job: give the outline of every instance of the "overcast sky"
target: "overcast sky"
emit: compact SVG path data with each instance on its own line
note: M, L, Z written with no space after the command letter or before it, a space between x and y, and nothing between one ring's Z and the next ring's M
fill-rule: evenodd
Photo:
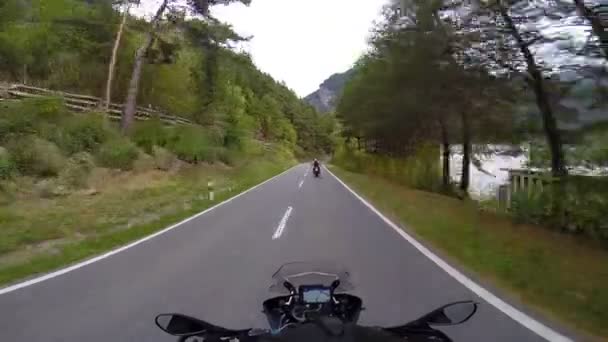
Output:
M245 48L252 56L256 64L261 70L270 74L278 81L283 81L300 96L303 97L316 90L321 82L334 73L346 71L366 49L366 41L373 21L379 17L380 9L387 0L254 0L249 7L239 4L228 6L217 6L212 9L214 15L220 19L233 25L236 31L244 35L254 35L252 40ZM149 9L153 9L155 0L143 1Z

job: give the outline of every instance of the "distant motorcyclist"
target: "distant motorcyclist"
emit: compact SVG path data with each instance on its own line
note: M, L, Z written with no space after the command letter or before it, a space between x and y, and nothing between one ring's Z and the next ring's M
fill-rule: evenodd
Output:
M317 178L320 174L321 169L320 166L320 162L315 158L313 162L313 174L314 172L316 177L317 175Z

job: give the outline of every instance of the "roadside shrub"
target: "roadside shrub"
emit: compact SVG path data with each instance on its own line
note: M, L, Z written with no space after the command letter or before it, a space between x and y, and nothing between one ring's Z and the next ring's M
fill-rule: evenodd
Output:
M124 170L132 170L134 161L138 158L138 151L136 146L130 141L124 138L116 138L106 142L100 146L97 156L97 159L100 165L105 167Z
M26 112L34 113L38 120L57 121L63 117L68 114L68 112L64 104L64 100L59 97L46 97L42 98L37 98L27 99L21 102Z
M10 136L22 134L31 134L35 133L35 119L33 113L21 112L19 107L12 104L6 106L2 105L0 111L0 140L5 141Z
M171 152L164 148L156 146L152 147L152 155L154 159L154 163L156 168L160 170L166 171L170 170L176 161L176 157Z
M562 189L559 197L561 201L559 208L564 212L559 216L562 229L573 232L583 233L584 234L600 240L608 247L608 177L597 177L569 176L561 185Z
M548 226L568 233L584 235L599 241L608 248L608 220L606 214L608 210L608 177L586 177L570 176L564 181L553 185L552 189L546 189L542 194L530 197L524 193L517 193L513 195L511 213L516 222L529 223Z
M432 146L423 146L414 151L411 155L399 158L386 156L364 152L347 145L342 145L337 148L332 161L337 165L347 170L352 172L373 174L404 185L414 188L432 191L437 191L441 190L438 152L436 148Z
M48 199L51 198L66 196L70 194L70 191L66 185L62 184L59 180L54 178L50 179L44 179L40 181L36 184L36 189L39 197Z
M308 151L305 151L301 146L297 145L293 148L295 158L301 161L307 161L311 159L312 155L313 154Z
M235 166L239 159L239 153L236 151L230 149L222 148L218 150L218 159L223 163L227 165L234 166Z
M155 165L155 161L153 157L146 153L142 152L141 151L136 159L133 164L133 170L137 171L138 172L143 172L153 170L156 168Z
M66 165L59 175L60 182L65 185L71 188L83 188L87 186L89 174L95 166L93 158L88 152L81 152L72 156L68 161Z
M0 147L0 179L6 179L10 177L13 173L15 169L15 166L13 161L10 155L6 149L2 147Z
M191 126L181 126L173 128L168 146L169 149L180 159L189 163L208 162L212 162L216 160L216 150L213 148L218 145L213 143L213 139L207 131L199 127Z
M604 146L591 150L589 154L590 154L590 158L591 162L598 164L596 165L605 166L603 167L608 166L608 147Z
M169 138L169 130L164 126L160 120L156 119L146 121L136 123L134 131L133 130L132 140L147 153L152 154L154 146L158 146L163 147L167 145Z
M0 180L0 205L4 205L9 204L14 201L15 197L15 192L13 187L12 184L7 181L4 181ZM0 213L0 223L2 223L2 216Z
M272 157L278 164L287 165L295 161L296 160L294 155L292 149L284 144L280 143L278 144L272 145L272 149L270 153L272 153Z
M21 174L45 177L58 175L65 162L65 158L58 147L54 144L48 141L32 136L26 136L14 139L9 142L8 148L12 155L16 166L18 170Z
M25 135L38 133L41 125L47 122L56 122L66 115L67 111L63 105L62 100L55 98L36 98L34 99L28 99L16 102L3 103L0 107L0 141L5 141L12 136L19 135Z
M75 115L65 121L63 125L57 129L54 140L60 148L70 154L81 152L88 152L93 153L105 142L115 136L116 132L111 129L105 118L100 114L89 113L85 115Z
M251 156L260 156L264 154L264 147L263 143L258 140L252 139L247 139L243 141L243 143L241 149L242 150L244 155Z
M86 114L74 114L69 112L63 104L62 100L53 98L44 98L40 99L31 99L7 104L0 107L0 141L7 141L23 135L35 135L45 140L51 141L68 154L84 151L92 152L102 143L108 139L114 132L101 114L90 113Z
M528 194L524 192L519 192L512 195L511 210L515 222L520 223L527 223L538 224L536 225L547 223L551 216L552 212L551 207L550 196L546 193L534 196L528 196Z

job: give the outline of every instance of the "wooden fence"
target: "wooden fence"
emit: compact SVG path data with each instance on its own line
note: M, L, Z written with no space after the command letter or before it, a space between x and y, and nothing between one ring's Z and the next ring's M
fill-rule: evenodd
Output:
M498 191L498 200L501 207L506 208L510 208L513 194L522 192L526 193L529 197L534 196L542 192L546 189L553 183L560 180L545 173L522 169L501 169L509 172L509 184L501 186Z
M106 111L102 98L97 97L52 90L20 84L14 84L5 86L0 89L0 98L15 99L50 97L59 97L64 99L66 107L73 111L82 112L99 112L106 113L111 120L120 120L124 105L112 103ZM135 120L147 120L157 117L166 124L175 125L179 124L184 125L193 124L190 120L176 116L167 114L160 111L139 106L136 111L135 116Z

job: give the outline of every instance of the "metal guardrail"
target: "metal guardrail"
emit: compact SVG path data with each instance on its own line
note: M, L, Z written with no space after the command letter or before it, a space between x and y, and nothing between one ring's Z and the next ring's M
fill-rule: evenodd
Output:
M120 120L122 114L123 108L122 104L111 103L107 111L104 107L102 98L86 95L57 91L20 84L12 84L0 89L0 99L4 98L17 99L47 97L51 96L64 98L66 107L73 111L82 112L99 112L106 113L111 120ZM158 118L165 123L173 125L188 125L194 123L187 119L169 114L156 110L139 106L136 110L135 117L136 120L148 120L152 118Z

